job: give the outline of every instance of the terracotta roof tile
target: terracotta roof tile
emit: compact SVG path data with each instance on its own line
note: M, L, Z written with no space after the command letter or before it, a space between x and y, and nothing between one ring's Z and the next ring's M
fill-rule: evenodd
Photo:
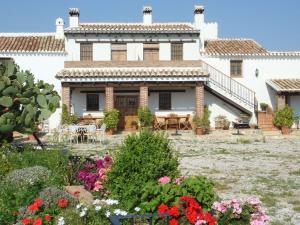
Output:
M179 32L188 33L199 33L199 31L193 28L192 24L188 23L155 23L148 25L141 23L81 23L79 27L71 28L70 27L65 30L66 33L78 33L82 32L97 33L144 33L142 32L149 33L166 33L171 32L169 33L175 32L175 33Z
M55 39L55 36L1 36L1 33L0 36L0 52L65 52L64 41L63 39Z
M274 89L278 92L300 92L300 79L270 79L272 80L268 80L267 83L268 84Z
M205 53L211 55L261 55L268 54L268 51L261 46L253 40L249 39L217 39L215 40L207 40L205 43Z

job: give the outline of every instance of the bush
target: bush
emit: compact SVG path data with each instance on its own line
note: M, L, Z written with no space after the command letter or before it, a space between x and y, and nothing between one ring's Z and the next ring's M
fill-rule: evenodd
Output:
M5 180L13 186L21 187L24 186L30 185L34 185L38 183L46 183L46 181L50 178L51 172L51 171L44 167L39 166L36 166L32 167L16 170L7 175Z
M79 120L78 116L76 114L72 114L72 115L68 112L67 107L64 103L62 106L61 122L63 124L77 124Z
M275 112L274 121L273 121L275 126L280 127L286 127L291 128L295 121L294 112L294 111L291 107L287 106L284 107L284 108Z
M19 169L36 166L42 166L48 168L52 172L50 177L47 183L51 185L56 185L60 186L68 184L69 179L67 175L68 169L68 156L64 154L61 150L57 149L47 150L36 150L32 148L27 148L26 151L20 152L12 152L4 156L0 157L0 178L2 178L10 172L14 170Z
M205 131L205 133L209 133L210 129L210 119L209 119L211 112L207 109L209 108L205 107L204 110L203 116L201 117L195 115L193 119L193 123L194 122L196 127L198 128L200 127L204 129Z
M131 135L127 137L117 153L113 158L115 159L111 170L108 174L108 179L105 186L111 193L113 198L120 200L123 205L128 209L131 209L140 203L140 198L142 194L142 190L146 183L150 181L156 182L160 177L165 176L174 177L178 175L178 158L174 154L173 150L171 149L169 141L165 135L157 133L153 133L146 130L140 133L140 135Z
M69 201L69 205L75 207L78 202L78 200L76 199L71 195L65 191L57 188L55 187L48 187L44 189L39 193L39 198L42 199L43 199L45 209L51 208L56 206L59 199L66 199Z
M268 107L268 104L266 103L260 103L260 107L262 111L266 111Z
M114 109L110 111L105 111L104 114L104 118L103 122L105 123L107 128L116 128L118 124L119 120L119 111L116 109Z
M149 108L147 107L140 107L139 106L138 113L139 120L141 127L151 127L154 119L154 117Z
M150 213L155 213L156 209L160 204L173 205L179 204L181 197L185 195L190 196L195 198L205 210L210 210L213 204L218 198L214 190L214 184L205 177L201 176L196 176L184 179L179 183L175 183L159 184L156 182L150 182L145 185L141 199L142 202L141 207L145 212Z

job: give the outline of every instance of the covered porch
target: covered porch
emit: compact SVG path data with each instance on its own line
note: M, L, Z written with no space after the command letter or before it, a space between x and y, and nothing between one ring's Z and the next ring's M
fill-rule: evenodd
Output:
M180 67L176 68L127 68L75 69L65 69L58 74L57 78L61 80L62 86L62 103L66 105L69 112L74 113L83 118L88 118L94 120L101 120L104 116L104 110L110 111L115 108L120 111L120 121L118 127L121 130L130 130L135 129L139 123L137 113L138 107L148 107L157 118L163 120L173 115L177 115L178 125L178 129L181 122L184 122L187 118L192 122L192 117L195 113L199 116L203 115L204 105L204 84L207 79L207 74L204 74L201 67L195 67L184 68ZM166 123L162 129L169 128Z

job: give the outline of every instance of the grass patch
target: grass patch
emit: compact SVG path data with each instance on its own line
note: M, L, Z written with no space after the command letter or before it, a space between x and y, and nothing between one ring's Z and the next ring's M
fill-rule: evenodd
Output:
M289 176L290 175L300 176L300 169L297 170L289 172Z
M237 139L237 143L244 144L250 144L253 142L249 139L248 139L240 138L242 139Z
M229 155L230 153L227 149L221 148L220 148L216 150L215 154L225 155Z

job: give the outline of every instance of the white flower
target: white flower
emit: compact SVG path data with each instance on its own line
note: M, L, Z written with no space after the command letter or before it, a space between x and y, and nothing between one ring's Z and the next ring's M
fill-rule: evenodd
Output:
M110 217L111 213L108 211L106 211L105 215L108 219Z
M82 210L84 211L81 211L79 215L80 217L84 217L86 215L86 211Z
M135 207L134 209L137 213L138 212L141 210L139 207Z
M93 205L99 205L101 202L101 200L97 199L93 201Z
M57 225L64 225L65 223L63 216L62 218L61 216L58 220L58 221Z
M119 201L118 200L108 199L104 201L106 202L105 203L108 205L118 205L119 203Z
M102 207L100 206L96 206L95 209L95 211L97 211L101 210Z
M126 216L128 213L126 211L122 211L122 209L120 213L122 216Z
M77 204L76 207L76 209L80 209L82 206L82 204Z

